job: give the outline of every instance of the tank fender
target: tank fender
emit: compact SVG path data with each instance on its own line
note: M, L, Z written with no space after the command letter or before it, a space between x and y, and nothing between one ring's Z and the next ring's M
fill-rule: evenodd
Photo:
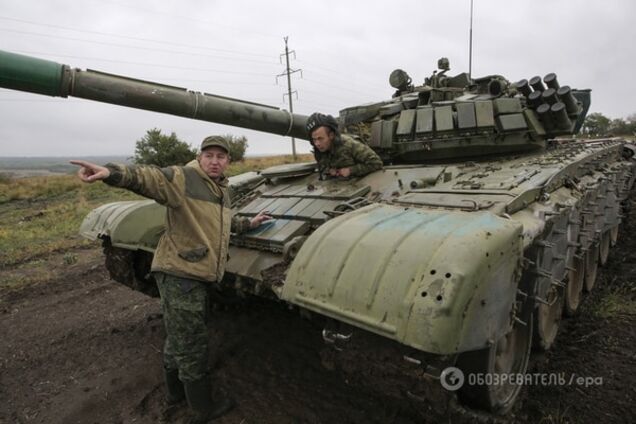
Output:
M483 348L511 329L513 306L521 273L522 243L522 225L488 212L473 212L424 210L384 204L374 204L330 220L308 237L290 266L281 294L284 300L310 310L384 336L426 352L446 354Z
M153 200L142 200L138 201L124 201L105 204L89 212L81 224L79 232L83 237L93 240L105 237L110 237L112 246L135 250L139 249L153 252L165 227L165 207L158 204Z

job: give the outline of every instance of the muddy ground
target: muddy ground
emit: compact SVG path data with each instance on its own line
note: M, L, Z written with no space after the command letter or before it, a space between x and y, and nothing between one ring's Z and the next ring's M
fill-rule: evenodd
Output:
M141 295L109 280L99 247L52 254L35 262L0 270L0 280L23 276L29 285L0 292L0 423L137 423L182 422L188 417L184 404L168 410L162 401L161 350L164 334L158 300ZM432 416L426 402L415 402L405 394L396 397L391 378L365 386L325 363L325 349L318 325L281 306L265 302L252 302L227 309L215 310L210 329L212 374L217 387L232 394L239 406L218 423L383 423L472 422L472 418ZM549 353L532 355L531 372L552 373L575 379L568 385L532 385L524 388L517 406L502 422L537 423L636 423L636 288L636 224L631 224L636 212L632 212L623 225L619 242L607 266L601 270L595 290L586 297L578 318L563 321L557 343ZM396 358L379 358L390 368ZM588 385L576 383L576 377L588 377Z

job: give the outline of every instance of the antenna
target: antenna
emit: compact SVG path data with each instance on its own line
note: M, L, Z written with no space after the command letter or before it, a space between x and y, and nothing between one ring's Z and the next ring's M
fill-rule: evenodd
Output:
M473 0L471 0L470 3L470 19L469 40L469 70L468 75L469 73L469 79L473 78L472 77L472 60L473 28Z

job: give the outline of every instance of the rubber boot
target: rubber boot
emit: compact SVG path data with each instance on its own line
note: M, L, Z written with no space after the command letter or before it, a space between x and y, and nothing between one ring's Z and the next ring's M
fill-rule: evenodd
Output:
M213 401L211 397L211 385L208 377L197 381L184 383L186 397L189 405L194 414L188 424L204 424L214 419L222 416L235 407L234 401L226 397L219 398Z
M183 383L179 380L178 375L178 370L174 369L169 369L164 367L164 379L166 387L166 403L169 405L175 405L179 403L185 399L185 392Z

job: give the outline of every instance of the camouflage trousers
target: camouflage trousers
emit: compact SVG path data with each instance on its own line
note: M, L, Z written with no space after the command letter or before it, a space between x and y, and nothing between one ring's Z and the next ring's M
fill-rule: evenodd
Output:
M207 326L209 307L208 283L163 273L157 272L154 275L161 296L161 306L166 335L163 354L164 367L170 370L178 369L179 379L183 382L191 382L199 380L205 377L208 370L208 333Z

